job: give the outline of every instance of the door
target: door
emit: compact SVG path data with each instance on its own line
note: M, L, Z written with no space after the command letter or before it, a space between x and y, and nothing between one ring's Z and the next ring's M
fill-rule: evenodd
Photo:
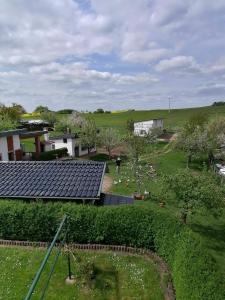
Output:
M75 149L75 157L79 157L79 146L75 146L74 151Z

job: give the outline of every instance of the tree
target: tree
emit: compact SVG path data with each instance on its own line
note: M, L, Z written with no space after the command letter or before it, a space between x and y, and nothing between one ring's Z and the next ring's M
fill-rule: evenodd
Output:
M86 122L86 119L84 118L82 114L76 111L73 111L73 113L69 115L59 119L55 126L56 130L60 132L66 132L71 131L69 132L77 133L81 131L82 125L83 127Z
M179 170L176 174L164 176L163 180L164 184L164 196L168 199L168 194L165 195L165 190L172 192L174 196L180 210L180 214L182 222L186 224L188 216L197 212L203 209L209 210L212 214L217 215L220 211L224 201L224 190L223 186L218 183L214 173L212 174L205 172L199 174L195 174L188 169L183 170Z
M5 114L3 116L1 113L0 118L0 131L8 130L13 129L15 129L17 125L16 121L14 121Z
M40 105L36 107L34 111L34 113L40 113L49 112L50 111L48 107L46 106L45 106Z
M21 105L17 103L12 103L12 108L16 110L17 110L20 115L27 113L26 112L25 108Z
M147 143L152 144L156 143L158 138L162 133L162 129L161 128L157 128L157 127L155 128L151 128L153 129L149 130L146 137Z
M45 121L46 121L51 124L54 125L54 124L57 120L57 117L55 112L48 111L44 111L46 112L42 112L40 115L40 118Z
M129 134L133 134L134 130L134 121L132 119L128 119L130 120L127 120L127 125L126 123L127 130Z
M142 170L140 159L141 153L142 155L145 151L145 145L146 141L144 138L137 136L132 133L133 134L128 134L128 136L126 138L127 147L128 151L129 163L130 168L133 173L135 180L136 183L138 187L138 191L140 192L141 184L140 186L141 178L141 168Z
M87 147L88 151L88 156L90 155L91 149L95 147L97 140L98 136L97 135L97 128L94 120L88 118L82 127L81 130L80 137L81 135L81 142L83 146Z
M104 112L105 111L101 108L99 108L95 111L93 112L96 113L103 114Z
M207 132L205 129L204 131L199 128L197 128L191 133L186 132L188 131L183 131L179 134L178 135L176 142L175 147L182 150L187 153L187 166L188 168L192 160L192 156L199 155L210 152L209 151L211 146L210 145L208 138Z
M8 107L3 104L0 104L0 115L5 116L7 120L8 118L12 120L12 122L16 122L19 121L20 117L21 117L21 113L18 109L17 107L9 106Z
M111 157L111 152L113 148L117 146L120 142L121 140L116 130L115 130L111 128L106 128L108 129L103 129L100 134L99 139L99 144L104 147L108 151L109 157L110 159Z
M178 134L176 142L175 147L182 150L187 153L187 168L192 160L193 155L200 155L204 153L209 153L211 146L209 142L208 137L207 130L208 118L205 114L199 113L194 115L185 123L185 124L180 133Z

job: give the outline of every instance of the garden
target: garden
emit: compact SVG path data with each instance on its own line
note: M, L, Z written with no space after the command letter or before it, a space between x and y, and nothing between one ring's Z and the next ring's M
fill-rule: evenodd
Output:
M100 252L80 251L77 250L72 252L72 269L75 279L75 284L66 284L65 279L67 276L67 258L65 254L61 254L54 273L51 279L49 286L45 295L45 299L125 299L130 299L134 297L137 299L143 299L162 300L163 296L160 287L160 280L158 272L154 263L137 256L120 255L116 253L109 252L98 253ZM6 299L11 300L24 298L31 284L33 276L40 265L45 253L43 249L38 248L30 249L16 247L12 248L0 248L1 273L0 274L0 299ZM51 256L31 299L40 299L41 297L50 267L53 261L53 257Z

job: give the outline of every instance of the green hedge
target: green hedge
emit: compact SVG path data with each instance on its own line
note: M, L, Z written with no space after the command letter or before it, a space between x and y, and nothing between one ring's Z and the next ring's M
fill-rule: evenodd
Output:
M38 159L39 160L45 161L49 160L53 160L57 158L57 157L59 158L64 157L68 155L68 151L67 148L60 148L62 149L57 149L49 151L44 152L43 151L40 155Z
M215 262L205 249L200 236L194 233L169 216L164 212L157 213L149 208L134 206L102 207L97 207L77 205L69 203L63 204L59 202L55 203L46 203L38 202L24 203L20 201L6 201L2 200L0 203L0 238L25 240L50 241L54 235L56 229L64 213L66 213L70 216L69 231L69 236L72 241L78 243L99 243L123 245L147 248L154 250L167 261L171 269L177 298L179 300L220 300L225 299L225 288L222 280L223 276L218 271Z

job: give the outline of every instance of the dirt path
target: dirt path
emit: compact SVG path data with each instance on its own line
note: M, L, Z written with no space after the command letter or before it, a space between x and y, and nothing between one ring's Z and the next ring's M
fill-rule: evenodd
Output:
M104 177L103 182L102 191L104 192L108 192L110 191L113 184L113 180L110 176L106 174Z

